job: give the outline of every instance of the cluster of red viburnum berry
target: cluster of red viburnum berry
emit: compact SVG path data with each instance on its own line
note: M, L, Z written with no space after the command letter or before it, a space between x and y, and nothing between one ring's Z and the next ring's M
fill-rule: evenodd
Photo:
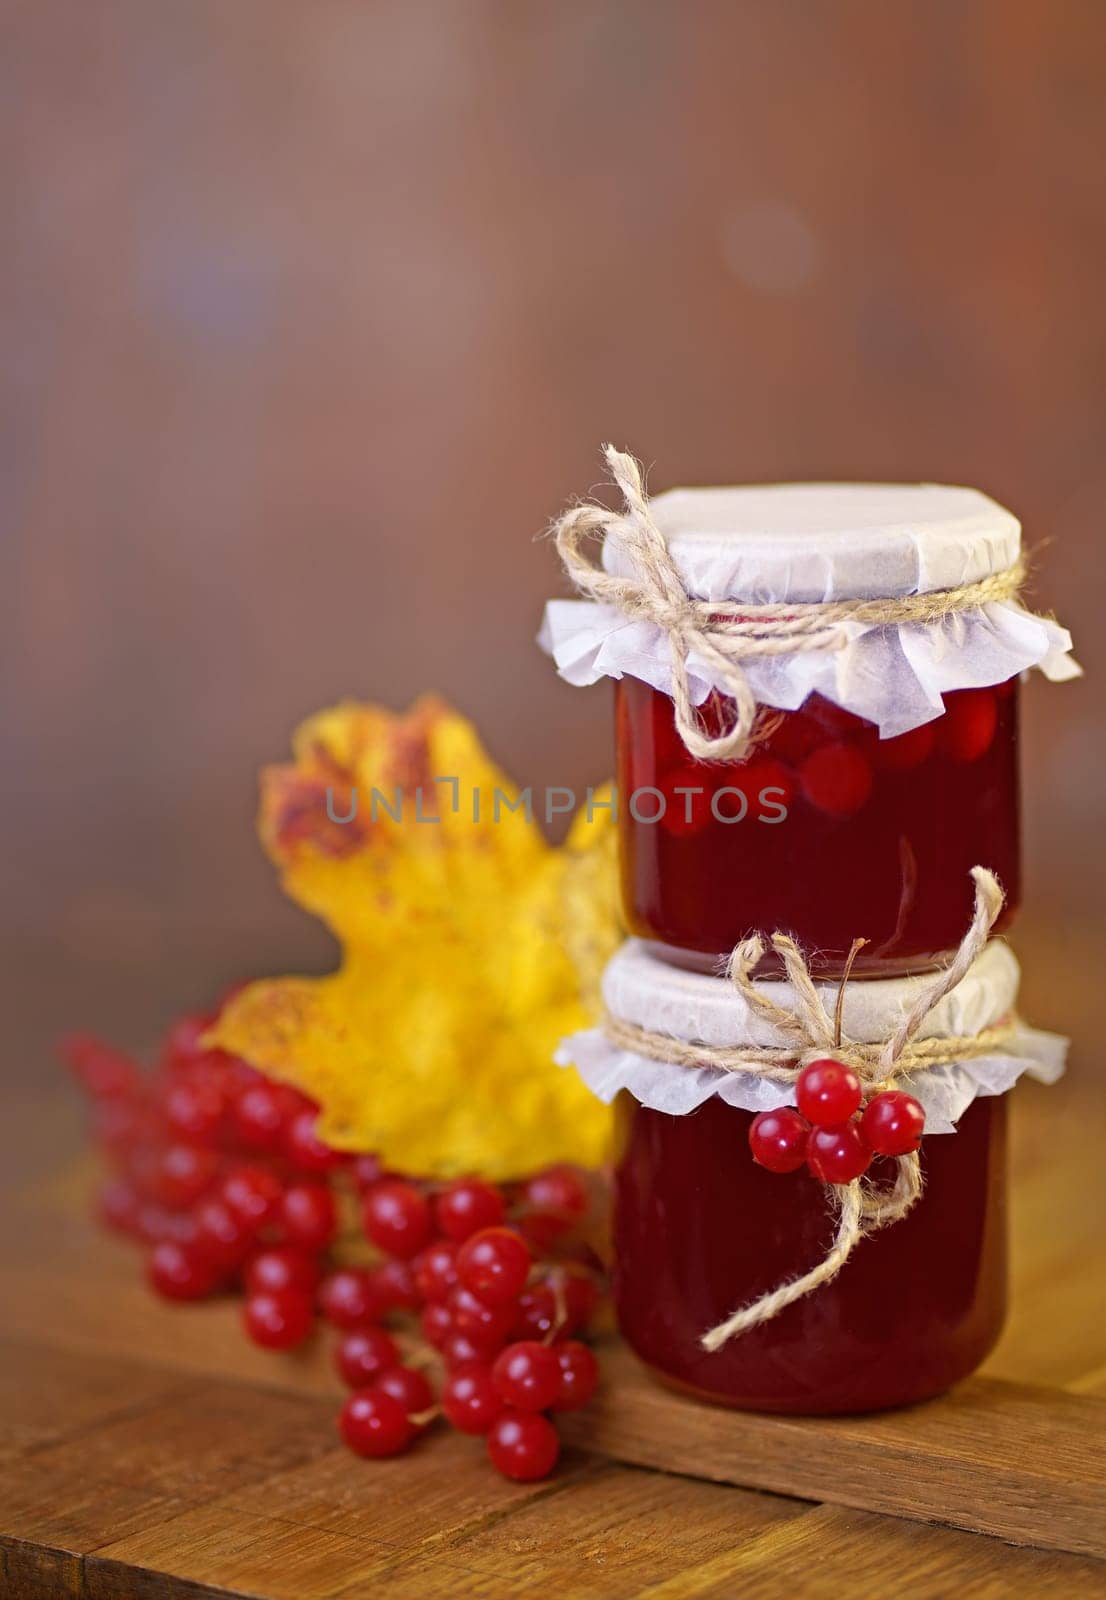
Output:
M917 1099L900 1090L885 1090L872 1096L862 1110L863 1086L857 1072L847 1064L828 1057L809 1063L797 1077L796 1105L758 1114L749 1127L749 1142L754 1161L777 1174L793 1172L805 1165L815 1178L829 1184L847 1184L864 1175L875 1156L902 1156L917 1150L924 1130L924 1111Z
M147 1247L147 1277L157 1293L177 1301L241 1291L244 1332L268 1350L289 1350L310 1338L320 1318L339 1331L333 1357L339 1375L352 1391L338 1418L339 1433L352 1451L375 1458L400 1453L440 1415L461 1432L486 1436L488 1456L502 1474L523 1481L546 1477L559 1457L558 1433L548 1414L577 1409L588 1402L599 1378L595 1354L575 1336L585 1331L600 1299L601 1263L583 1240L592 1201L582 1173L568 1166L550 1168L504 1187L471 1178L435 1185L385 1172L373 1155L351 1156L330 1149L315 1133L316 1103L201 1042L216 1013L183 1016L170 1027L156 1068L144 1072L130 1056L88 1034L68 1037L61 1054L90 1099L93 1136L112 1168L97 1201L104 1223Z

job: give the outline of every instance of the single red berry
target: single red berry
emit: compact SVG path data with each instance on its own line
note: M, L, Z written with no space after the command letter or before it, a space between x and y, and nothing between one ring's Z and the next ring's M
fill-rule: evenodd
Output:
M570 1272L557 1267L552 1275L551 1284L558 1307L557 1333L559 1337L566 1337L587 1325L599 1302L599 1289L591 1276L578 1272Z
M553 1347L559 1369L559 1387L550 1407L556 1411L573 1411L583 1408L591 1399L599 1381L599 1364L591 1349L579 1341L569 1340Z
M284 1189L278 1178L269 1169L258 1166L244 1166L233 1169L224 1179L221 1186L221 1195L227 1205L250 1231L256 1233L276 1220L280 1212Z
M237 1269L245 1259L253 1242L254 1232L220 1197L212 1196L201 1201L195 1209L194 1215L198 1231L199 1246L219 1269L229 1272Z
M460 1180L449 1185L434 1200L434 1212L438 1227L449 1239L460 1242L479 1230L502 1223L506 1213L504 1198L500 1190L492 1185L478 1180Z
M561 1370L557 1356L551 1348L534 1341L523 1341L508 1346L499 1354L492 1367L492 1380L504 1403L522 1410L544 1411L552 1405L560 1390Z
M503 1409L503 1402L493 1382L490 1367L483 1362L472 1362L457 1366L448 1373L441 1391L441 1405L447 1420L460 1432L470 1435L481 1435L487 1433Z
M803 761L799 774L803 792L810 803L831 816L842 818L853 815L861 809L868 799L872 789L872 771L863 754L850 743L831 743L820 746Z
M316 1132L318 1113L316 1109L305 1109L297 1112L289 1121L285 1130L285 1153L289 1161L300 1171L308 1173L322 1173L330 1171L342 1163L342 1154L325 1143Z
M867 1169L871 1160L871 1152L864 1140L857 1124L851 1122L839 1127L829 1128L816 1127L812 1130L808 1143L807 1163L812 1174L826 1184L847 1184L860 1177Z
M822 1058L809 1063L799 1074L796 1085L796 1100L799 1113L816 1127L836 1127L846 1122L859 1109L863 1095L862 1084L855 1070L845 1063L829 1058Z
M453 1331L467 1335L490 1351L499 1349L509 1336L517 1316L517 1303L512 1301L490 1306L462 1284L458 1284L449 1294L445 1303L451 1317Z
M477 1232L462 1244L457 1257L458 1276L462 1285L487 1304L495 1305L514 1301L525 1287L531 1266L531 1254L526 1244L515 1232L503 1227L494 1227Z
M337 1214L334 1196L325 1184L291 1184L282 1197L279 1216L288 1243L316 1253L326 1249L333 1240L337 1227Z
M246 1086L235 1100L232 1113L234 1131L241 1143L252 1149L277 1155L282 1149L288 1118L288 1102L279 1085L263 1081Z
M370 1273L375 1291L386 1309L413 1311L420 1309L421 1298L415 1283L411 1263L399 1260L388 1260L372 1268Z
M157 1153L154 1167L148 1178L148 1188L152 1197L161 1204L171 1209L182 1210L192 1207L212 1187L218 1170L218 1156L210 1148L179 1144L170 1144Z
M335 1365L339 1375L348 1386L355 1389L366 1386L387 1369L395 1366L399 1359L399 1353L394 1341L388 1333L377 1327L366 1327L345 1333L336 1345L334 1355Z
M656 786L664 797L664 808L659 817L659 825L667 833L676 839L693 837L703 831L711 821L711 787L709 781L705 782L703 767L679 765L659 778ZM659 805L651 795L645 803L656 807L660 811Z
M414 1262L414 1279L417 1290L423 1299L429 1302L443 1302L451 1290L457 1286L456 1252L458 1247L451 1239L433 1241Z
M930 721L899 735L886 739L877 740L872 747L873 755L878 766L887 771L904 772L913 770L929 758L936 744L937 733L936 722Z
M365 1191L384 1178L386 1173L378 1157L373 1154L363 1154L355 1157L352 1163L352 1173L354 1184L359 1194L363 1195Z
M319 1280L319 1268L314 1258L305 1252L288 1246L273 1246L259 1251L248 1261L242 1278L247 1294L292 1291L309 1296L314 1296Z
M330 1274L324 1279L319 1292L319 1308L324 1318L335 1327L342 1329L352 1329L377 1321L384 1315L386 1308L375 1289L369 1271L357 1268L343 1268Z
M244 1303L243 1318L246 1333L253 1342L265 1348L277 1350L291 1349L303 1342L312 1330L314 1319L310 1296L292 1290L265 1291L249 1296Z
M866 1108L860 1122L862 1136L871 1150L884 1156L903 1156L918 1149L924 1129L925 1113L917 1099L902 1091L888 1090L875 1095Z
M426 1198L414 1185L401 1180L388 1180L376 1184L365 1195L362 1214L365 1231L371 1241L387 1254L403 1260L409 1260L420 1252L429 1241L433 1230L433 1221L430 1206Z
M557 1304L553 1291L547 1283L539 1283L524 1291L519 1297L517 1315L509 1336L517 1340L534 1339L541 1340L551 1332L557 1319Z
M90 1110L91 1129L94 1140L115 1161L124 1158L135 1148L145 1148L161 1135L158 1120L151 1107L140 1100L124 1096L117 1098L95 1100Z
M404 1365L396 1364L379 1373L371 1380L370 1387L390 1395L402 1405L409 1421L415 1415L428 1411L434 1404L433 1392L427 1379L422 1373Z
M420 1315L420 1325L424 1336L429 1343L439 1350L443 1348L454 1332L452 1318L448 1309L443 1303L431 1302L424 1307Z
M171 1132L182 1140L196 1144L214 1143L220 1129L225 1109L225 1096L218 1086L212 1081L179 1078L166 1086L162 1107L164 1118Z
M521 1226L527 1237L540 1249L547 1249L555 1240L579 1224L588 1211L588 1192L574 1168L563 1164L547 1168L531 1177L523 1187L521 1199L524 1210Z
M997 723L997 706L993 692L989 689L966 689L950 693L945 700L945 713L938 723L938 738L942 752L959 762L972 762L982 757L992 745Z
M201 1041L216 1019L214 1013L184 1013L172 1023L166 1033L162 1049L162 1057L165 1064L171 1067L187 1066L203 1057L205 1048Z
M748 818L769 825L777 825L785 820L795 797L796 781L791 771L779 761L762 755L749 761L740 782L748 800Z
M346 1445L358 1455L371 1458L384 1458L399 1454L410 1444L415 1432L402 1403L386 1391L376 1388L367 1388L356 1391L348 1398L339 1416L339 1432Z
M493 1466L504 1476L515 1481L528 1482L543 1479L551 1473L558 1459L560 1444L556 1429L546 1417L538 1413L508 1409L502 1412L492 1425L487 1438L488 1453Z
M483 1363L491 1361L502 1349L503 1341L488 1340L476 1335L451 1330L441 1345L441 1353L447 1370L474 1362Z
M135 1226L135 1236L145 1243L154 1244L169 1240L190 1249L201 1246L202 1242L198 1225L195 1216L189 1212L172 1211L153 1202L145 1202L140 1205ZM203 1253L209 1260L211 1255L204 1249Z
M77 1033L64 1036L57 1048L63 1061L86 1093L95 1099L112 1099L129 1095L139 1087L141 1075L135 1062L123 1052L90 1034Z
M757 1114L751 1122L748 1133L748 1141L754 1161L774 1173L782 1174L796 1171L805 1163L810 1124L797 1110L786 1106Z
M153 1289L162 1297L178 1300L192 1300L204 1298L212 1292L218 1280L217 1270L208 1258L195 1248L180 1244L171 1240L164 1240L153 1247L148 1263L148 1279Z

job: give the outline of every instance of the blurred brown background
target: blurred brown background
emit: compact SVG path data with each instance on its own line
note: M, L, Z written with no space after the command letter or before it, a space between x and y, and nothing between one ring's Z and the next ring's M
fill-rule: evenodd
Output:
M0 142L6 171L1 484L5 530L3 967L25 1075L46 1081L45 1041L55 1027L83 1020L135 1038L233 975L329 962L327 937L284 901L252 835L256 767L283 754L296 720L346 693L402 704L419 689L439 686L478 721L493 751L520 781L583 784L605 774L609 698L563 686L531 643L544 597L560 588L552 551L531 541L564 500L599 483L599 443L609 437L649 462L652 486L816 476L947 480L977 484L1017 510L1038 546L1037 598L1073 627L1089 679L1065 688L1034 681L1025 697L1028 889L1021 942L1070 967L1103 896L1102 529L1106 496L1106 6L1090 0L100 0L10 0L2 7ZM1042 977L1030 977L1038 1019L1062 1026Z

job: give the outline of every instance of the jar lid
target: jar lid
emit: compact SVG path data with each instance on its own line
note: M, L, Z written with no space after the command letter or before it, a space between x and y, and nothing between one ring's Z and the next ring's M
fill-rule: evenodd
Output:
M606 967L602 982L603 1001L611 1015L645 1030L689 1042L724 1047L785 1047L791 1042L784 1033L753 1012L735 985L725 978L685 968L657 955L647 941L630 940L618 950ZM958 985L931 1010L918 1031L918 1037L963 1037L979 1033L1009 1013L1017 1000L1020 970L1012 950L1001 940L990 941ZM886 1039L923 990L933 984L933 972L915 976L851 980L845 987L842 1029L851 1040L868 1043ZM798 1011L794 987L783 978L758 979L755 986L788 1011ZM836 980L814 984L832 1015L839 987Z
M732 487L676 488L649 500L649 512L691 594L705 600L818 602L894 598L957 588L1005 571L1017 562L1021 543L1021 522L1009 511L976 489L934 484L798 483ZM615 576L632 577L635 570L614 529L603 546L603 567Z
M603 996L609 1013L627 1023L689 1043L723 1047L786 1047L790 1042L760 1017L752 1015L737 988L726 979L671 965L642 941L630 941L610 960L603 979ZM688 1067L643 1055L612 1041L601 1026L564 1038L554 1057L562 1067L574 1067L595 1096L608 1103L624 1092L648 1108L671 1115L687 1115L715 1095L733 1107L755 1112L794 1103L795 1089L757 1072L708 1066ZM1067 1041L1058 1035L1031 1028L1013 1016L1009 1036L990 1053L926 1067L898 1080L898 1086L915 1095L925 1108L927 1133L952 1133L961 1114L976 1097L1005 1094L1024 1073L1050 1084L1063 1074ZM916 1037L972 1038L1011 1014L1017 997L1020 968L1008 946L995 939L984 949L962 980L924 1018ZM888 1037L934 974L915 977L855 980L845 987L843 1030L854 1042L875 1043ZM768 979L756 984L789 1009L795 1009L795 993L788 981ZM816 984L831 1014L837 998L837 983Z

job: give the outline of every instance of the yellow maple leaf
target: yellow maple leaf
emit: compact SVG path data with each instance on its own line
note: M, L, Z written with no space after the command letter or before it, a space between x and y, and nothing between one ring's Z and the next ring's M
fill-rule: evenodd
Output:
M371 705L345 703L309 718L293 735L293 762L263 771L259 832L291 898L327 922L343 946L339 971L321 979L289 977L255 982L233 998L211 1033L212 1041L320 1101L320 1134L337 1148L376 1152L396 1170L431 1176L477 1173L496 1179L518 1176L558 1160L594 1165L608 1156L609 1115L572 1073L551 1064L558 1038L592 1021L600 969L618 941L613 828L610 810L580 811L565 846L549 845L516 787L491 763L470 723L435 698L425 697L401 716Z

